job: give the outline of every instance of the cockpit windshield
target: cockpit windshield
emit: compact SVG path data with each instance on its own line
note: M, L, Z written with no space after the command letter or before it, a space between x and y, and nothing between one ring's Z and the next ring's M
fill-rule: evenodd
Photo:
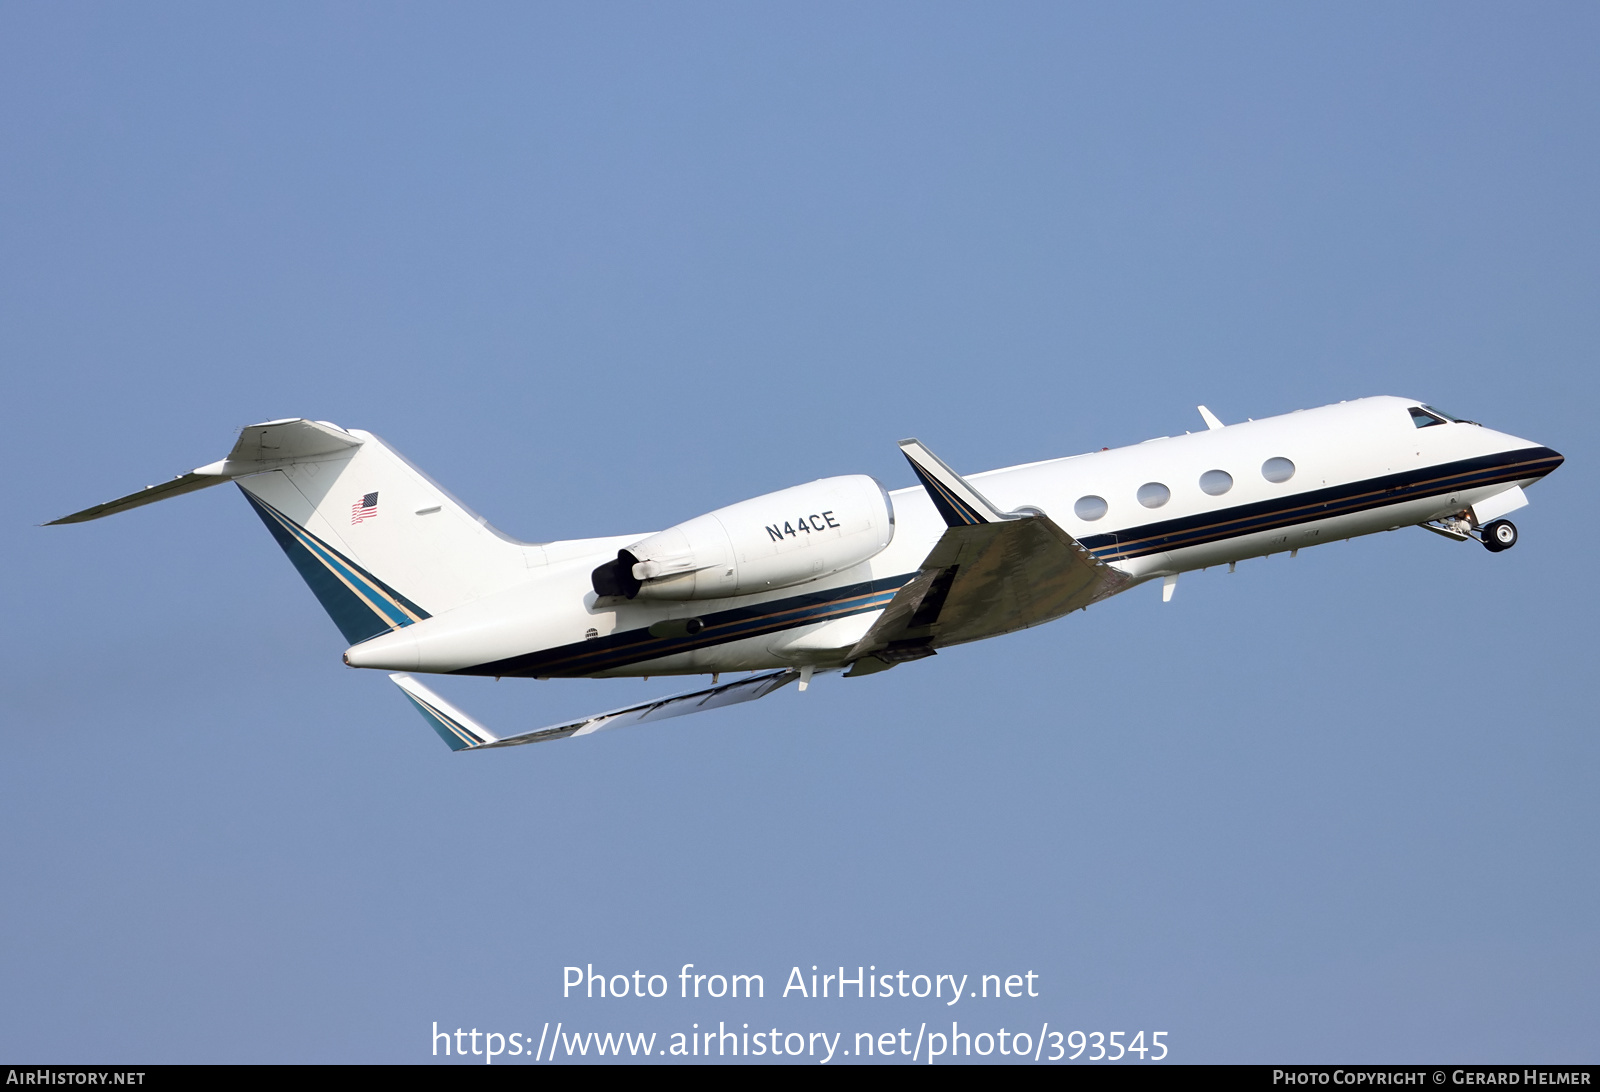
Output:
M1409 412L1415 427L1420 428L1447 423L1474 423L1447 413L1429 405L1410 407Z

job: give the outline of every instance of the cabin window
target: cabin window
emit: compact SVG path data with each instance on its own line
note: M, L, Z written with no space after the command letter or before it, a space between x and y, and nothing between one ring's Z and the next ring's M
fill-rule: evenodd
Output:
M1169 501L1171 496L1170 489L1162 483L1156 482L1149 482L1138 488L1136 496L1140 504L1147 508L1153 509L1161 507Z
M1273 483L1282 483L1291 479L1295 473L1296 467L1292 461L1283 457L1275 457L1267 460L1262 464L1261 473L1266 480Z
M1228 492L1233 487L1233 478L1228 472L1218 469L1213 469L1202 474L1199 480L1200 487L1205 494L1212 496L1220 496Z
M1446 423L1445 418L1430 412L1422 407L1410 407L1409 414L1416 428L1422 428Z
M1074 505L1075 514L1081 521L1090 522L1098 520L1108 512L1108 504L1103 498L1093 495L1089 495L1080 498Z

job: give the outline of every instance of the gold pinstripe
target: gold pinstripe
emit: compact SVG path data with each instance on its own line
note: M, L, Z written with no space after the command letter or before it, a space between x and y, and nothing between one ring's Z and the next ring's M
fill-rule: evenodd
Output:
M319 562L377 615L388 622L387 614L376 605L366 591L354 584L338 569L328 563L319 551L326 550L331 552L332 548L316 539L270 506L263 504L264 508L293 536L303 544ZM372 592L379 596L398 612L414 622L423 620L401 603L373 587ZM311 539L311 543L306 542L307 537Z
M987 522L975 508L956 495L942 482L918 466L919 476L923 478L924 482L936 489L957 512L970 521L969 526Z
M1297 514L1315 513L1328 502L1313 502L1283 510L1272 517L1274 522L1260 528L1239 533L1239 535L1269 532L1295 523ZM1394 490L1384 488L1352 495L1335 502L1336 510L1319 513L1315 518L1335 518L1353 513L1349 509L1359 509L1363 501L1382 497ZM1118 559L1141 546L1170 536L1162 534L1148 536L1123 542L1118 532L1118 540L1114 547L1096 557ZM1532 468L1548 461L1548 457L1526 460L1493 469L1501 474L1497 481L1516 480L1516 476L1503 476L1522 468ZM1203 535L1237 521L1240 517L1226 518L1182 532L1185 537ZM1443 474L1405 487L1413 491L1444 482L1460 474ZM1498 482L1491 480L1478 483L1463 483L1452 488L1469 489ZM1164 548L1171 549L1188 548L1182 543Z
M885 597L885 606L898 589L888 589L859 594L834 604L817 616L805 618L795 625L810 625L857 611L863 603L877 597ZM556 668L580 662L586 658L602 658L606 655L632 655L634 661L651 659L661 655L674 655L674 650L666 649L651 651L640 649L608 649L600 652L582 652L557 660L548 661L540 666ZM760 624L805 608L790 607L754 617L709 625L698 635L695 647L701 647L698 639L719 630L751 627L759 630ZM744 636L760 636L759 631Z

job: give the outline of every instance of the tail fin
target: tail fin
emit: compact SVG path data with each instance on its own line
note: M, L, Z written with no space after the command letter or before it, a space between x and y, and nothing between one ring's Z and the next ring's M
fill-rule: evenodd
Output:
M60 524L94 519L234 479L348 641L353 644L447 610L523 579L537 550L503 536L373 434L298 418L246 426L229 457L168 482L54 521Z
M526 577L529 562L526 547L499 534L370 432L351 431L360 445L329 458L298 461L273 471L244 478L237 483L351 644L461 605Z

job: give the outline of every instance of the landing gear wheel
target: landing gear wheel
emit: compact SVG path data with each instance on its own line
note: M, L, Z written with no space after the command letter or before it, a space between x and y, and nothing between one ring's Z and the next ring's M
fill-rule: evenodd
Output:
M1517 543L1518 531L1510 520L1500 519L1491 522L1481 530L1483 544L1490 552L1499 552L1509 549Z

